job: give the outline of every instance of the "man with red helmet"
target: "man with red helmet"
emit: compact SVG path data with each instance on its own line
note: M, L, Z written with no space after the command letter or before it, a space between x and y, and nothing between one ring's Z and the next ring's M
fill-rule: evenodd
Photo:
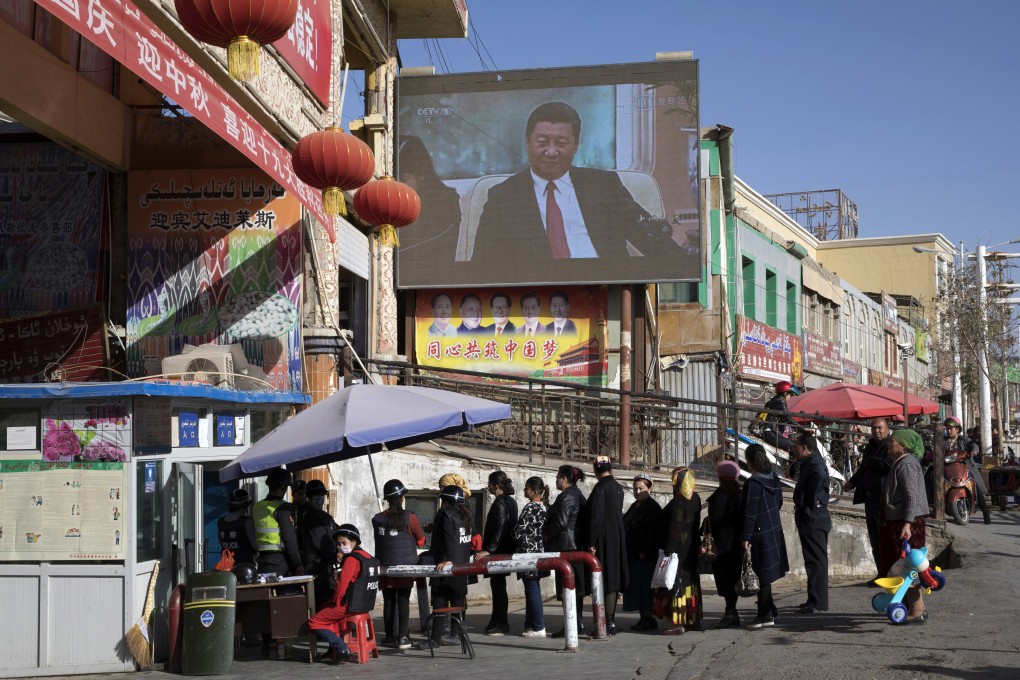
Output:
M764 421L761 428L761 438L771 445L791 453L794 449L794 443L785 436L788 427L793 427L797 425L788 414L787 402L794 396L799 395L799 389L789 381L783 380L775 384L775 395L768 400L765 405L765 411L772 411L776 413L764 413L759 416Z

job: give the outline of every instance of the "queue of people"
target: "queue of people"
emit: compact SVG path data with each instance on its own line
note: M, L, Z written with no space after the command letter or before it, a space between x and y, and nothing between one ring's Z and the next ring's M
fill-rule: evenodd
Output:
M739 595L745 554L758 581L755 616L747 626L752 631L773 626L778 614L771 587L791 570L780 514L784 500L779 475L763 446L755 444L745 450L749 477L741 484L739 464L726 459L716 466L718 485L702 507L693 470L680 466L671 473L672 499L662 508L653 496L654 482L648 474L637 474L630 484L634 500L624 513L624 486L614 477L611 459L599 455L591 468L597 480L586 498L580 487L586 473L570 464L557 469L554 484L558 493L550 506L550 485L536 475L525 480L520 507L512 479L501 469L489 474L487 491L493 499L483 526L475 530L466 480L452 472L440 478L439 510L427 527L404 504L407 488L398 478L387 481L382 492L389 507L371 518L376 557L364 550L360 531L353 524L337 524L323 508L327 490L321 482L311 481L304 487L305 505L300 509L283 499L291 482L290 473L277 468L266 475L267 498L253 505L247 490L235 489L228 498L229 512L219 522L221 544L245 562L257 563L260 573L314 576L318 610L308 627L330 646L322 660L339 663L350 656L341 636L346 617L372 608L375 590L365 565L433 564L439 569L492 555L589 550L602 564L607 634L617 634L615 615L620 592L624 610L639 613L631 631L681 635L704 627L700 572L709 569L726 609L714 629L740 628ZM922 548L928 507L921 462L925 446L920 434L907 428L891 430L886 419L876 418L862 464L846 486L865 507L870 545L879 575L884 577L898 557L904 541ZM793 495L794 515L808 577L807 596L799 614L828 611L828 472L811 434L801 434L792 444L801 469ZM412 644L409 627L409 601L414 578L382 577L377 584L383 595L383 645L404 649L462 644L451 632L449 619L431 631L432 639ZM541 584L550 572L532 571L518 574L525 596L524 638L547 637ZM451 575L430 579L432 608L467 608L468 577ZM493 637L511 633L506 575L488 576L493 608L484 633ZM574 563L578 633L584 634L582 603L591 590L591 572ZM676 556L676 574L664 587L653 587L653 577L663 557ZM924 623L928 617L919 591L907 597L909 623ZM947 419L948 446L967 446L959 438L959 420ZM708 534L714 546L706 563L703 547ZM428 531L432 536L428 552L419 555ZM559 599L563 578L556 572L556 592ZM549 637L563 637L563 628Z

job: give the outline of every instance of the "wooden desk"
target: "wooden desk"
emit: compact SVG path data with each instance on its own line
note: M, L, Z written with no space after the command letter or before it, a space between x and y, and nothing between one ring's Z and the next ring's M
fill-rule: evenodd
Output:
M283 582L257 583L237 586L236 601L236 622L240 632L246 635L265 634L282 644L286 638L309 636L309 661L314 663L316 635L307 626L308 619L315 614L314 577L305 576ZM301 591L294 594L282 594L297 587Z

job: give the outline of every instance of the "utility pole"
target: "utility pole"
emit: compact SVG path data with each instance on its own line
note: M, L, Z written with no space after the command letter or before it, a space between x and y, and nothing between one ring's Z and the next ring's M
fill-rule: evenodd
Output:
M979 282L979 306L981 317L981 324L978 348L979 380L979 414L981 455L991 453L992 436L991 423L990 375L987 357L988 310L987 303L987 276L986 249L984 245L978 245L976 254Z

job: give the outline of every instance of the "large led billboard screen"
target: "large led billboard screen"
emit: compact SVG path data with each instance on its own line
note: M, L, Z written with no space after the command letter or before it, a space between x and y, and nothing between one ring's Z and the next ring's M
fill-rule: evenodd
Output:
M397 167L399 178L417 190L423 202L419 221L401 231L397 270L400 288L471 287L505 285L695 281L700 277L700 243L698 69L696 60L606 66L403 78L399 81Z

